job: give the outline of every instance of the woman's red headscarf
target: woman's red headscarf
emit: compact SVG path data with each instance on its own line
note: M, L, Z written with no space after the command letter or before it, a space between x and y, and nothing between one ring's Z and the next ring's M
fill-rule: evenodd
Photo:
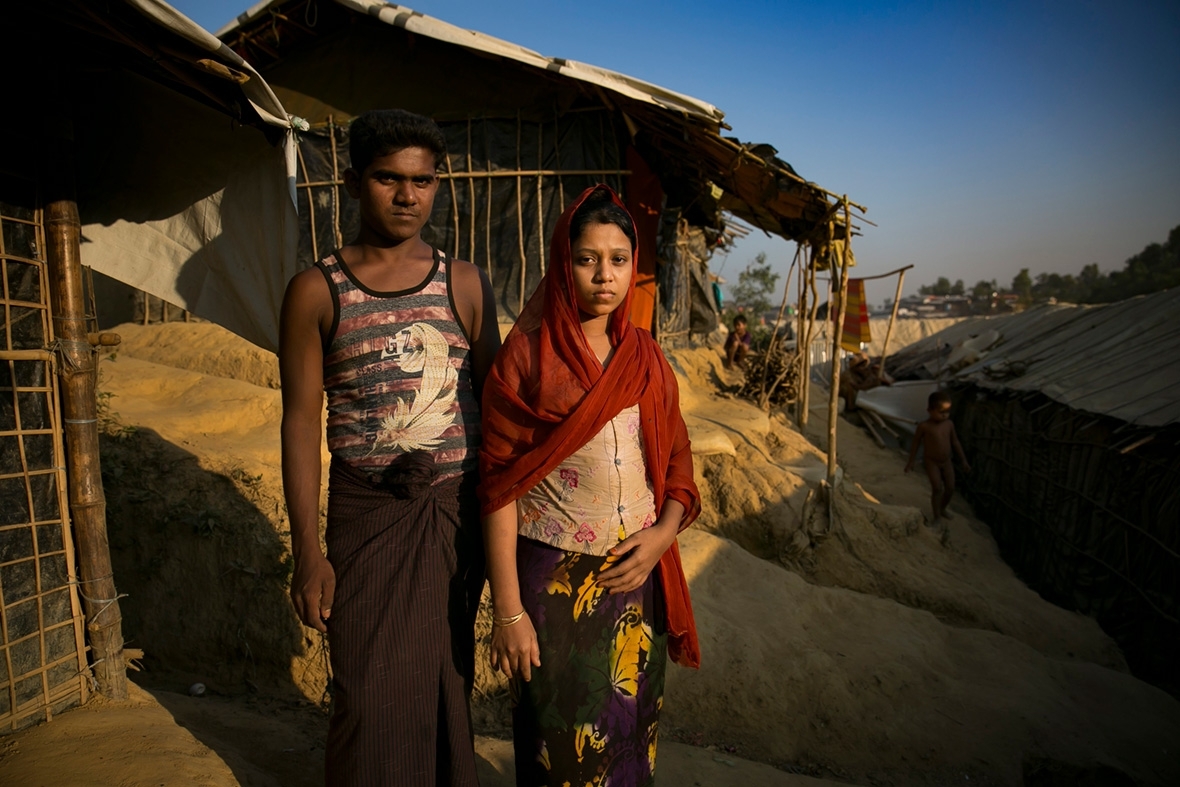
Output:
M633 253L631 282L622 304L611 314L608 332L615 351L604 370L583 335L574 289L569 231L572 215L596 190L603 189L620 209L627 209L610 188L601 184L584 191L563 213L554 229L549 269L505 342L484 385L482 397L483 435L480 453L481 480L479 494L485 515L516 501L566 459L592 439L619 412L638 403L647 468L652 484L658 513L668 499L680 501L686 512L679 527L686 528L700 513L700 494L695 484L687 429L679 409L678 388L673 372L651 334L634 326L629 319L638 259ZM700 657L694 619L676 541L659 561L657 572L665 595L670 656L684 666L699 667Z

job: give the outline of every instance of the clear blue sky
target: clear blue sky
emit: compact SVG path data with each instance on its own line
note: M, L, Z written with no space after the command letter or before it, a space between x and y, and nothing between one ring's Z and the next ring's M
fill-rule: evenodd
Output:
M724 110L735 134L745 141L772 143L802 176L867 206L872 226L854 244L860 274L870 275L913 263L906 291L942 276L967 282L995 278L1005 285L1017 271L1075 273L1089 262L1109 271L1180 223L1180 4L1174 0L1027 0L1023 2L801 2L757 0L649 2L533 0L419 0L408 5L415 10L552 55L614 69L708 101ZM795 247L759 235L743 241L726 259L713 262L731 282L756 252L765 251L784 272ZM177 8L214 32L250 5L249 0L173 0ZM875 285L868 292L873 303L892 296L892 285Z

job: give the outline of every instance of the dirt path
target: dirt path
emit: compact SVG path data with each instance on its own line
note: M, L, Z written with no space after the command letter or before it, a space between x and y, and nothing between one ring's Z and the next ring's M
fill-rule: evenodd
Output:
M6 787L60 787L78 785L141 787L322 787L324 716L313 709L261 698L194 697L158 690L151 693L133 685L131 700L121 703L98 701L60 716L51 723L0 740L0 779ZM833 787L841 784L791 774L723 752L669 742L660 744L660 773L663 784L708 787ZM516 783L510 741L478 736L475 748L482 787L511 787Z

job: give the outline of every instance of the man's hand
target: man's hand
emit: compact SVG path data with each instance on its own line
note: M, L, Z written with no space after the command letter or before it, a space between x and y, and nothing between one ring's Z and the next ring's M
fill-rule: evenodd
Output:
M330 616L334 595L336 581L334 571L329 561L321 554L313 555L297 562L291 585L291 596L296 613L304 624L321 632L327 633L325 622Z
M629 592L641 587L657 563L675 539L678 532L679 516L674 521L670 518L661 520L654 525L638 532L618 544L610 550L610 555L622 558L598 576L597 584L607 589L612 594Z
M493 669L500 668L508 679L518 676L527 682L531 680L531 667L541 667L539 646L534 627L527 613L515 623L505 626L493 626L490 661Z

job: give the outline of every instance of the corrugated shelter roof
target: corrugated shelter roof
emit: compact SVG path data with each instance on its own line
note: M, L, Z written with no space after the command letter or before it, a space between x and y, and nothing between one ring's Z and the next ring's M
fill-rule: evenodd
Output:
M621 109L631 132L644 131L660 154L708 200L754 226L789 239L803 239L828 219L832 194L799 176L770 145L748 144L722 134L724 113L708 103L618 72L565 59L546 56L507 41L459 27L399 5L373 0L336 0L311 6L308 0L266 0L250 8L216 34L265 73L295 49L354 27L360 16L426 38L467 49L487 59L490 69L499 61L556 79L572 81L611 109ZM288 108L297 113L301 110L285 98Z
M334 0L340 5L410 32L489 54L502 57L605 88L634 99L720 123L725 114L712 105L689 96L610 70L570 60L548 57L519 45L479 32L459 27L406 7L377 0ZM286 0L264 0L243 13L216 33L219 38L232 40L235 32L259 18L270 18L272 9L291 4Z
M1160 427L1180 422L1180 319L1180 288L1110 304L1093 306L1045 305L1016 314L968 319L903 349L889 365L896 372L937 369L941 364L954 365L955 352L946 353L945 346L962 347L964 342L976 339L978 357L965 353L967 365L942 376L989 389L1041 393L1072 408L1147 427Z

